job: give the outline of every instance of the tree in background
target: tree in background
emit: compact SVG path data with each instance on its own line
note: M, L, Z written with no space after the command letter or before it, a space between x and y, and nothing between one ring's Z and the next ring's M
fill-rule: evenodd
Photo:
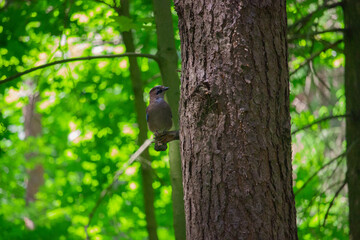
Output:
M295 166L296 180L295 191L298 215L298 227L300 237L304 239L313 238L325 238L330 235L332 239L345 239L349 233L348 214L350 219L350 238L357 239L358 222L359 209L356 205L359 190L357 182L359 177L357 160L359 155L357 143L359 139L357 113L358 92L356 75L357 63L357 54L355 47L359 38L356 21L359 15L356 1L307 1L298 8L298 1L288 1L289 23L288 29L289 37L292 92L294 108L292 118L298 129L293 130L295 151ZM345 85L343 81L344 67L345 65ZM345 130L344 118L346 118L346 135ZM348 203L346 197L348 189ZM306 133L301 132L306 129ZM350 208L345 207L349 204Z
M182 153L185 206L188 239L297 239L295 205L292 188L291 144L290 127L289 90L287 59L285 1L267 2L259 1L219 2L213 1L199 2L180 0L175 2L179 18L179 29L181 38L182 60L181 103L181 129L180 133Z
M348 195L349 199L349 213L350 239L360 239L360 186L360 149L359 145L360 139L360 68L359 70L360 62L360 52L359 48L360 40L360 5L359 1L351 0L344 1L345 36L345 48L344 50L346 62L345 67L345 84L346 106L347 113L351 116L346 119L346 125L347 157L347 183L349 191Z

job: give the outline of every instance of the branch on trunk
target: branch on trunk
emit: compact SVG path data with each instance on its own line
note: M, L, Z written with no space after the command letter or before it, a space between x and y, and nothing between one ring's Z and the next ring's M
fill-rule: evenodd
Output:
M335 2L337 3L330 4L326 4L317 8L316 10L312 12L300 19L296 22L290 26L288 28L288 32L297 32L303 27L312 19L315 14L322 12L329 9L335 8L339 6L341 6L344 4L341 2ZM298 30L295 30L296 29Z
M351 114L343 114L339 115L333 115L322 118L319 119L309 124L295 130L290 134L293 135L301 131L309 128L313 126L314 125L318 124L322 122L337 118L342 118L351 117Z
M325 215L323 223L323 226L325 226L327 217L328 217L329 212L334 203L335 200L339 194L346 184L347 183L347 179L346 178L343 182L343 183L338 189L335 194L335 195L331 201Z
M326 33L333 32L345 32L345 29L343 28L332 28L334 29L330 29L322 31L313 32L306 34L302 34L294 35L290 38L288 38L288 42L291 42L295 40L302 39L308 39L314 37L314 36Z
M37 70L45 68L51 66L63 63L78 61L90 60L97 59L106 59L122 57L132 57L130 56L139 57L144 57L158 61L158 57L155 55L150 54L132 53L126 53L122 54L106 55L93 56L81 57L65 59L53 62L38 66L16 74L5 79L0 81L0 85L6 83L26 74L33 72Z
M310 58L309 58L304 62L296 69L289 74L290 77L303 67L307 65L323 52L336 46L344 40L342 39L339 40L331 44L320 51L317 52L311 55Z
M179 130L174 130L176 131L169 131L164 133L164 134L156 136L155 134L155 145L154 149L157 151L165 151L167 148L167 143L175 140L179 140Z
M88 234L88 228L90 225L96 211L102 202L105 197L112 189L114 185L118 180L119 176L123 174L127 168L131 165L136 161L137 161L140 156L150 145L153 141L148 139L139 147L139 148L130 158L119 170L117 170L110 185L105 189L102 191L95 205L92 209L88 217L89 218L88 223L84 228L85 229L86 239L89 240L90 238Z

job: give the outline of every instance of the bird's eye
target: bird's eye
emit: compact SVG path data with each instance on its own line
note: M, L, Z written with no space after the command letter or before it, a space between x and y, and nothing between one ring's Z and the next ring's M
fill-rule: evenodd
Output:
M157 88L156 93L157 95L161 93L162 91L162 89L161 88Z

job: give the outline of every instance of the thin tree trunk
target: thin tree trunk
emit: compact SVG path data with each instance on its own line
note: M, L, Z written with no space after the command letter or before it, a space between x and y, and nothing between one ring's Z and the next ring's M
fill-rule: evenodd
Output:
M359 145L360 137L360 68L359 70L360 62L360 2L357 0L344 0L344 9L345 29L348 29L345 33L345 50L344 48L346 62L345 67L345 85L346 105L347 113L351 114L351 117L346 118L346 140L348 149L352 145L356 144L347 155L347 176L349 203L350 239L360 239L360 149Z
M39 99L39 94L33 94L29 96L29 104L24 107L23 110L24 122L25 138L32 137L36 137L42 134L41 115L36 113L35 106ZM42 164L36 164L34 168L28 170L29 177L26 186L26 204L28 204L35 201L35 196L39 189L43 185L44 181L43 175L44 171ZM25 157L26 157L27 161L31 161L35 157L37 156L37 153L32 152L28 152Z
M258 0L246 1L210 1L175 0L175 5L178 13L182 55L182 66L180 114L180 136L183 170L187 239L297 239L296 218L292 182L290 122L289 105L289 86L287 60L286 27L286 15L285 0L271 1Z
M141 79L141 72L136 57L129 57L130 69L130 76L133 90L135 98L135 107L138 125L139 129L138 142L143 143L147 138L146 108L146 105L144 101L143 96L144 91L143 86ZM151 166L145 163L141 163L142 184L143 188L144 203L146 218L147 225L147 229L149 236L149 240L158 240L157 231L157 225L155 213L154 202L154 191L152 186L153 180L153 172ZM135 52L134 40L131 31L126 32L122 32L121 35L125 45L127 52ZM119 15L130 17L129 8L129 0L121 0L121 6L118 10ZM150 155L148 149L143 152L141 156L150 162Z
M174 36L174 32L172 24L171 6L169 0L153 0L154 10L154 14L156 26L158 51L157 55L159 59L159 65L164 86L171 87L167 94L167 99L173 114L173 122L175 129L179 129L179 115L178 111L179 107L180 89L180 82L177 71L178 65L178 57L176 51ZM175 237L178 240L186 239L185 228L185 215L184 210L183 187L182 182L181 159L179 145L179 141L171 141L169 144L170 172L172 188L173 216Z

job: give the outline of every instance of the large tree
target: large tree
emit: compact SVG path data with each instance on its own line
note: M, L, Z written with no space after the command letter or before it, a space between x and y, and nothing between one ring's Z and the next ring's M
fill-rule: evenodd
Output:
M346 60L345 71L345 82L346 104L347 112L352 116L346 119L346 137L348 154L347 155L347 180L349 191L349 211L350 239L360 239L360 174L360 149L359 147L360 135L360 73L359 69L360 63L360 52L359 48L360 38L360 3L356 0L346 0L344 3L344 13L345 27L347 30L345 34L345 56Z
M289 80L287 62L286 23L285 1L246 1L201 1L177 0L175 3L179 18L179 29L181 41L182 65L180 114L180 133L183 167L183 177L187 234L187 239L297 239L296 221L292 183L290 121L289 110Z

